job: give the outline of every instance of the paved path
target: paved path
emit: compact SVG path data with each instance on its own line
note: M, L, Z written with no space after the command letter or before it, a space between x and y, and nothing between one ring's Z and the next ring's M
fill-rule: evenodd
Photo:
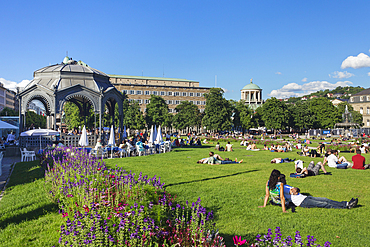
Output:
M3 157L2 162L2 174L0 177L0 200L1 200L4 193L5 188L8 181L12 172L14 166L12 165L18 162L20 162L20 156L14 156L12 157Z

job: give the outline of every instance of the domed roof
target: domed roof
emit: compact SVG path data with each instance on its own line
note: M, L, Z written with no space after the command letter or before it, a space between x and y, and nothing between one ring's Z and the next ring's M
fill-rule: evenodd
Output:
M65 57L62 63L48 66L35 71L34 74L34 79L24 88L26 89L31 87L34 85L40 85L53 91L55 89L60 90L77 85L81 85L91 89L98 92L102 86L103 90L113 86L109 80L109 76L104 73L100 71L90 67L86 64L81 61L78 62L67 57Z
M242 90L261 90L261 88L257 85L252 82L252 78L250 82L250 83L243 87Z

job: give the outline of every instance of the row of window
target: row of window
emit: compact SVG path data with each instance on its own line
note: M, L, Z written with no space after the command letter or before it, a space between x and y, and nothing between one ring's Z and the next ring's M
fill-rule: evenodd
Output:
M139 104L149 104L150 102L150 100L148 99L143 100L141 99L129 99L129 102L137 102ZM183 101L177 100L166 100L166 103L169 105L175 104L176 105L180 104ZM205 105L206 103L206 101L188 101L196 105Z
M368 107L367 106L366 113L366 114L370 114L370 108ZM360 107L360 113L363 114L364 114L364 112L363 107Z
M203 95L203 93L184 92L180 92L162 91L151 91L133 90L122 90L123 93L133 95L150 95L169 96L177 96L188 97L186 96L192 97L196 96L197 97L202 97Z
M360 96L360 101L364 101L364 98L365 96ZM350 102L354 102L354 97L351 97L350 100ZM368 101L370 101L370 96L366 96L366 99Z

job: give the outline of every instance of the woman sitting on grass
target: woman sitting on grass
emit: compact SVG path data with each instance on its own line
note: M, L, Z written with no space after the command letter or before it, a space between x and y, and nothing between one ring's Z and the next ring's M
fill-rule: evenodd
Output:
M238 163L242 163L243 161L243 159L239 161L238 162L236 158L235 161L229 160L228 158L224 159L219 155L218 154L214 154L214 152L210 152L208 158L204 158L200 160L197 161L197 163L201 164L205 164L207 163L212 165L217 164L227 164Z
M266 193L263 206L258 206L261 208L266 206L269 199L271 197L270 203L274 205L280 205L282 206L282 210L285 214L286 210L286 204L288 204L288 201L286 201L284 196L284 190L288 191L285 194L289 194L289 192L291 188L290 186L286 185L285 175L281 174L279 170L274 169L271 174L269 179L266 184Z

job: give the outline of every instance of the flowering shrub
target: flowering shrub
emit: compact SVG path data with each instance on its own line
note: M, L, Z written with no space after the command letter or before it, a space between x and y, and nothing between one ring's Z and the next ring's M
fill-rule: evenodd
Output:
M322 247L319 245L315 244L316 239L312 236L308 235L307 238L307 243L303 241L299 231L296 231L295 237L294 240L291 236L285 237L287 238L282 239L282 235L280 227L276 227L275 232L275 236L273 236L272 230L268 228L268 233L262 237L261 235L257 235L256 238L256 242L249 246L252 246L250 247L279 246L306 246L311 247L315 246L318 247ZM330 247L331 243L326 241L323 247Z
M200 203L200 199L196 202L182 206L175 203L175 198L163 190L163 184L158 177L149 178L140 173L136 180L135 175L120 168L108 169L104 163L74 148L60 148L47 151L44 155L42 164L45 168L45 180L50 189L51 196L60 206L60 212L66 223L61 226L59 244L67 246L89 245L108 246L149 246L153 245L170 246L177 244L184 246L224 246L223 238L213 231L208 230L211 225L210 222L213 217L212 212L207 213Z

